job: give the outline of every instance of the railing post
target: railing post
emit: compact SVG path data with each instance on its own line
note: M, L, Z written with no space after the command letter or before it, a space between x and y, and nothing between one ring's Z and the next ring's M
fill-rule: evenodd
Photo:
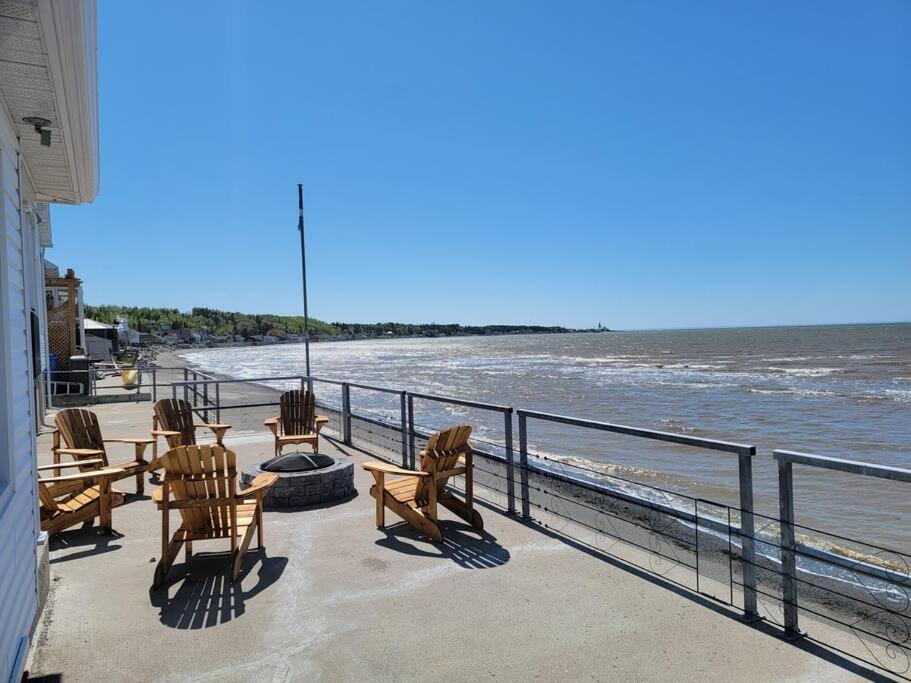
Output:
M401 391L400 396L401 437L402 467L406 467L408 460L408 412L407 408L406 391Z
M216 409L215 407L216 415L216 422L221 423L220 412L220 381L215 382L215 399Z
M514 456L512 422L512 417L513 409L509 408L504 414L504 438L506 453L507 500L509 513L513 515L516 511L515 503L514 478Z
M152 397L153 403L157 401L157 376L156 367L151 367L152 375Z
M351 446L351 418L350 395L350 386L346 383L342 383L342 430L343 442L347 445Z
M739 488L741 514L740 527L741 532L743 596L745 618L752 619L759 617L757 605L756 582L756 556L755 552L753 502L752 452L742 452L738 454ZM749 449L755 453L754 448Z
M410 468L414 468L415 460L415 431L414 408L414 401L413 396L409 394L407 398L408 416L409 446L408 445L409 461Z
M797 594L793 486L792 463L783 459L778 459L780 530L781 541L780 546L780 558L782 569L784 622L786 634L791 637L795 637L801 634L799 627Z
M529 493L528 470L527 431L526 415L519 410L518 416L519 426L520 458L521 494L522 517L526 519L530 518L530 504Z
M203 384L203 400L205 408L204 409L204 419L207 424L209 421L209 411L208 407L209 403L208 398L208 384L207 382Z

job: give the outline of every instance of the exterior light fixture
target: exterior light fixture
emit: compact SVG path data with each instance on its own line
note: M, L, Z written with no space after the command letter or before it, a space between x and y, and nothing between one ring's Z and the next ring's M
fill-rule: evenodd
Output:
M40 135L40 143L42 146L49 147L51 146L51 131L49 127L51 125L51 121L45 118L29 116L22 118L24 122L34 127L34 131Z

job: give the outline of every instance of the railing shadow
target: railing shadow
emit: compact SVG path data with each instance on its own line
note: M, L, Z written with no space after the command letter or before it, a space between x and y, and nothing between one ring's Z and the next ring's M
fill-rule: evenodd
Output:
M150 603L159 609L159 619L161 623L172 628L193 630L213 627L241 617L246 612L246 602L276 582L281 576L289 560L285 557L267 557L264 550L249 552L240 575L236 581L231 581L229 562L227 553L208 553L192 556L190 563L176 564L171 568L172 575L183 569L185 573L182 579L172 580L162 589L150 588ZM258 576L257 583L251 588L244 590L243 582L255 568ZM177 581L181 583L175 594L170 596L171 589Z
M763 619L745 619L742 613L731 606L689 589L659 575L650 572L616 555L559 532L544 527L534 522L516 519L516 521L546 536L587 554L631 575L660 587L742 625L779 640L842 669L854 676L871 681L893 681L891 677L884 675L835 648L821 644L809 638L790 639L786 637L781 627Z
M488 569L503 566L512 558L509 551L498 543L496 538L489 533L460 523L447 520L438 520L443 536L443 542L439 544L429 543L416 529L405 523L391 525L382 530L385 534L384 538L377 540L376 544L385 548L408 555L433 558L446 558L466 569Z

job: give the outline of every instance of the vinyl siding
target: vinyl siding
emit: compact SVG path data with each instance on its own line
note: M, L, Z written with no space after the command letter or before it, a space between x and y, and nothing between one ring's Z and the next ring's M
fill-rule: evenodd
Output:
M34 277L26 278L26 263L36 256L26 252L26 245L38 244L37 240L24 239L18 187L16 141L5 116L0 121L0 216L4 239L0 261L3 281L0 290L0 311L2 315L2 364L0 395L3 406L0 413L0 432L3 436L0 469L0 553L0 638L0 680L20 677L31 626L37 609L36 538L38 528L35 475L35 416L29 347L29 303L35 295L27 290L34 287Z

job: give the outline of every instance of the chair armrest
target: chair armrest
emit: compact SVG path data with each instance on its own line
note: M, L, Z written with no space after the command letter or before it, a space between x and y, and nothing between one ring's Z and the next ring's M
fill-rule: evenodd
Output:
M323 423L327 423L329 421L329 417L325 416L317 415L314 419L317 424Z
M141 444L151 444L154 440L153 438L137 437L123 437L121 438L102 439L104 443L118 443Z
M430 473L405 469L386 463L374 461L362 463L363 470L403 476L424 477L429 477Z
M158 487L152 492L151 497L151 502L160 504L163 499L163 487Z
M269 428L273 435L276 439L279 435L279 427L283 419L279 416L275 417L271 417L264 420L263 424Z
M48 470L52 470L76 467L80 467L96 465L103 465L103 459L87 459L89 460L84 460L65 463L40 465L37 466L37 470L41 471Z
M42 484L72 482L91 480L95 480L103 478L110 478L122 475L124 470L120 468L106 468L108 469L95 470L78 474L64 475L56 477L41 478L37 481Z
M201 423L197 424L193 424L195 429L206 428L216 431L221 429L226 430L231 428L231 424L213 423Z
M236 492L236 498L244 498L268 489L279 479L278 473L262 473L255 477L248 488L240 491Z
M62 448L58 448L56 452L77 456L93 456L104 455L104 451L99 449Z
M151 433L153 437L162 436L166 437L173 436L180 436L181 433L179 431L161 430L152 430Z

